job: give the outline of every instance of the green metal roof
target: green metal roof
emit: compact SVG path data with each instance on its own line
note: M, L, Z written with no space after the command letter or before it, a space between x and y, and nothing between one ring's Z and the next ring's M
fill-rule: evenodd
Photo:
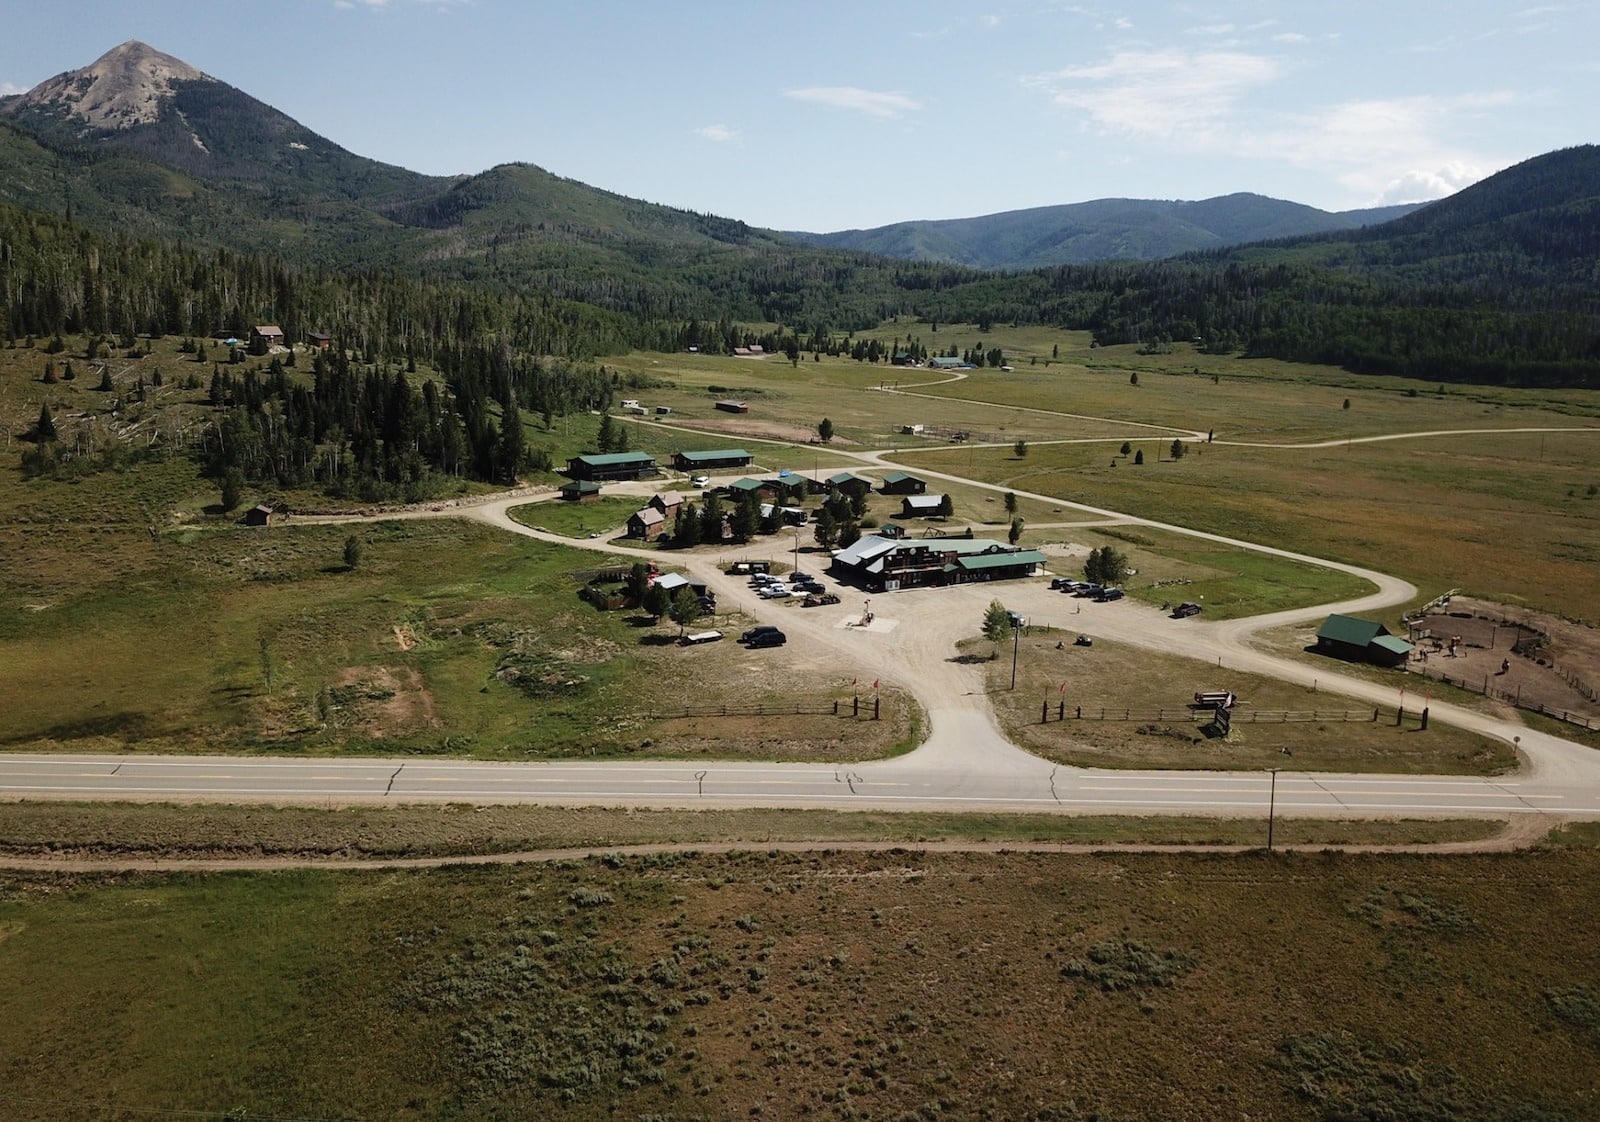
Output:
M1355 646L1364 647L1386 631L1382 624L1362 619L1335 614L1329 616L1316 635L1319 640L1326 639Z
M763 481L747 477L738 480L728 485L731 489L736 489L747 492L753 492L763 488Z
M1047 560L1042 552L1035 550L1019 550L1012 552L987 553L957 557L956 564L965 570L975 570L1022 565L1044 564Z
M883 480L885 484L889 484L903 482L923 482L920 478L904 472L898 471L894 471L886 474Z
M686 451L675 454L683 460L692 463L740 458L748 460L752 458L750 453L743 449L726 449L707 451Z
M638 452L623 452L619 453L579 455L575 460L591 466L615 466L627 464L654 463L654 457L648 453Z
M1409 655L1413 648L1412 644L1396 636L1388 635L1382 635L1372 640L1370 644L1397 655Z

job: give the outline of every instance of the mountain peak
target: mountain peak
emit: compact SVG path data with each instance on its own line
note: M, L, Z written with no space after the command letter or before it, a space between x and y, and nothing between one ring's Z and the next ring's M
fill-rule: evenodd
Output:
M174 81L211 80L199 69L136 40L130 40L108 51L88 67L63 73L40 84L22 96L16 107L59 111L102 129L125 129L157 121L162 105L171 97Z

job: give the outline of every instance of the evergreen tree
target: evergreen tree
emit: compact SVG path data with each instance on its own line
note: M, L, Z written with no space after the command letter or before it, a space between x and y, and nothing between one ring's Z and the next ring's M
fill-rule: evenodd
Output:
M825 444L831 442L834 435L834 426L829 418L825 417L819 422L817 429L821 442Z
M58 432L51 413L48 403L44 403L41 407L41 411L35 429L35 440L40 443L52 442L58 440Z
M1022 535L1024 526L1024 520L1020 518L1013 518L1010 525L1008 533L1008 542L1013 546L1017 545Z
M997 657L1000 644L1011 637L1013 629L1009 610L999 600L991 600L984 613L981 628L982 636L996 645L993 657Z
M609 454L615 450L615 430L613 420L609 413L604 413L601 418L596 438L597 449L600 454Z
M1015 492L1007 492L1004 496L1004 507L1008 516L1016 516L1018 509L1018 501Z
M666 610L667 617L680 626L680 637L685 628L699 617L701 611L698 597L691 588L685 586L677 589L671 594Z
M626 581L626 590L629 600L635 605L642 605L650 584L648 566L643 562L635 562L630 568Z
M937 512L940 517L947 518L953 516L954 511L952 497L947 493L941 494Z
M670 599L668 591L658 583L653 583L647 590L642 601L643 610L657 622L668 610L670 606Z
M723 530L724 514L721 501L715 492L707 492L704 498L699 520L699 540L706 543L718 544L723 540Z
M351 571L355 570L361 562L363 549L361 539L355 535L351 535L346 538L343 548L343 560L346 570Z
M825 505L816 518L814 530L814 536L818 545L825 550L832 550L837 539L838 529L836 519Z

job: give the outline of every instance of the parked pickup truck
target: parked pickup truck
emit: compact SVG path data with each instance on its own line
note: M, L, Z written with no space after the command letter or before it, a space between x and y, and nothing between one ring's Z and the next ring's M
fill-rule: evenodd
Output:
M1197 603L1191 602L1185 602L1176 606L1171 613L1171 618L1186 618L1198 615L1203 611L1202 606Z

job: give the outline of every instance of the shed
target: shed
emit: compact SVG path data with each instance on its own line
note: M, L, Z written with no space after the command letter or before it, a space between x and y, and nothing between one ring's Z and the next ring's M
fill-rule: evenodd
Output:
M269 526L275 511L272 506L265 504L260 504L247 511L243 518L244 524L251 526Z
M1315 649L1319 653L1351 661L1365 661L1390 666L1403 665L1412 648L1411 644L1392 635L1383 624L1359 618L1335 614L1329 616L1317 633Z
M725 399L716 401L714 407L718 410L732 413L743 414L748 412L748 404L742 400Z
M306 340L308 345L320 349L326 348L330 346L332 341L330 335L323 332L313 331L307 333Z
M569 481L559 488L560 497L565 501L584 502L600 498L602 488L600 482L584 479Z

